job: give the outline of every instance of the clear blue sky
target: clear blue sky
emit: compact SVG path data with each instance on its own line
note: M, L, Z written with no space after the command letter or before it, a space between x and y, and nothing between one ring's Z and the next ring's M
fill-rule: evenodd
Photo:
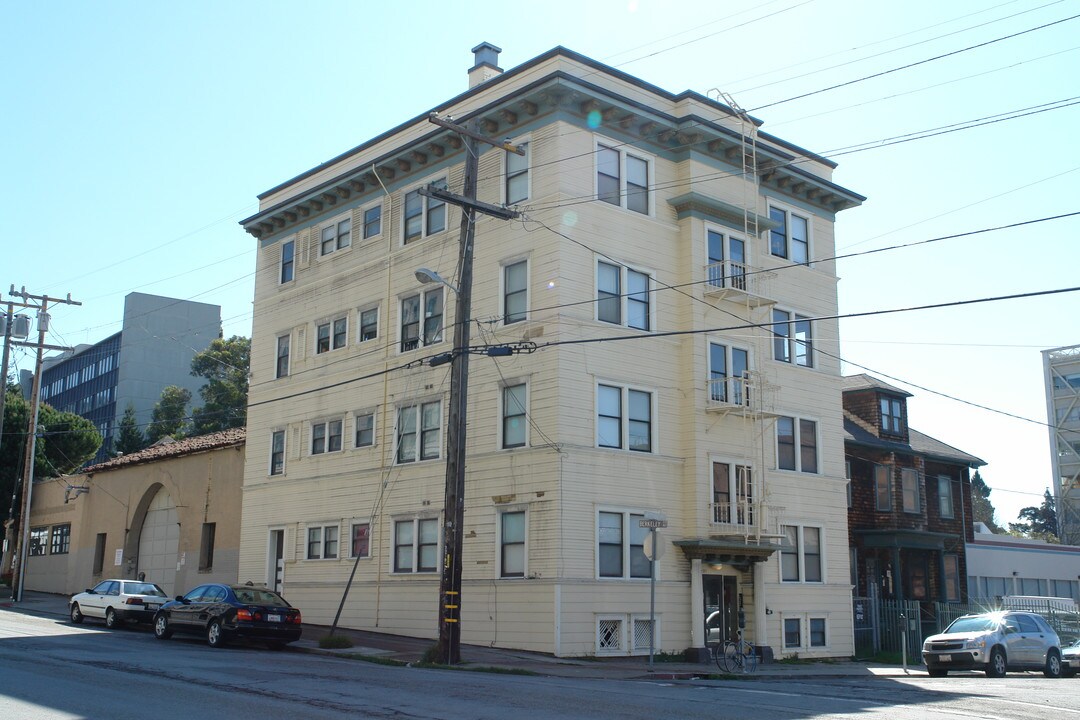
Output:
M1 291L13 283L37 294L70 295L84 305L55 311L51 343L94 342L118 330L124 296L132 290L221 304L226 334L250 335L255 243L236 223L256 210L256 195L465 90L472 46L486 40L504 48L499 62L506 70L560 44L671 91L723 89L764 122L763 129L839 162L834 181L869 197L863 207L841 214L836 230L840 251L862 251L1078 211L1080 207L1080 107L1052 103L1080 96L1080 18L996 42L989 42L1080 14L1078 0L880 3L851 0L735 0L731 2L547 1L536 14L502 2L195 2L184 3L108 2L8 3L0 30L3 225ZM1040 349L1080 343L1080 298L1075 293L842 321L842 356L913 392L911 426L982 458L999 521L1008 522L1026 505L1037 505L1051 477ZM840 310L858 312L1080 286L1080 219L1070 218L841 260ZM1036 107L1042 112L894 145L879 141ZM935 395L931 390L1036 421L1026 422ZM880 73L878 77L788 102L776 102ZM878 146L845 155L841 150L864 142ZM887 71L949 53L955 54L898 71Z

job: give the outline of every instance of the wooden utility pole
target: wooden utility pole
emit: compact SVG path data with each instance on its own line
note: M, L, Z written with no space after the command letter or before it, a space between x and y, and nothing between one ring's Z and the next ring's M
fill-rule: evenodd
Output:
M41 377L44 349L70 349L45 345L45 336L48 329L48 305L50 301L79 306L82 303L71 300L70 294L64 299L30 295L23 289L19 293L25 302L32 300L39 301L38 310L38 340L35 344L37 351L30 400L30 409L24 457L21 509L19 515L19 529L14 556L18 564L17 572L13 577L13 589L12 598L17 602L22 602L29 540L30 524L29 520L32 497L32 486L34 478L34 461L36 453L37 423L39 414ZM11 295L16 294L12 286ZM31 343L14 343L26 345Z
M477 211L507 220L518 216L517 212L477 201L478 143L482 142L521 155L525 152L516 146L483 136L470 126L462 126L433 114L428 117L431 122L461 134L465 140L465 166L463 195L459 196L434 187L422 188L421 193L462 207L457 298L452 356L443 529L443 561L440 581L439 636L436 652L436 661L448 665L460 663L461 588L467 420L467 413L473 249Z

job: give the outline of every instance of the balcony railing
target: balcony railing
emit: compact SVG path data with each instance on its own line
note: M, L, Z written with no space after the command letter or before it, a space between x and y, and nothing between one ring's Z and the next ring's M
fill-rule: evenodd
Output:
M736 502L725 502L711 503L709 509L710 529L709 534L715 536L733 536L758 540L767 537L779 537L781 518L784 508L771 506L764 502L745 500Z
M748 301L754 306L775 303L770 291L771 283L774 273L760 270L740 262L727 260L713 263L706 266L706 276L705 293L710 296Z

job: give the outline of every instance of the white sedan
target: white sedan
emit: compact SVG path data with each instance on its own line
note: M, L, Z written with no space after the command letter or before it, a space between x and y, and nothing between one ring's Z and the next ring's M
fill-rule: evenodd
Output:
M127 621L144 622L151 623L157 610L169 599L163 590L154 583L133 580L109 579L101 582L92 589L88 589L73 596L69 602L69 617L73 623L80 623L86 618L103 618L107 627L115 628Z

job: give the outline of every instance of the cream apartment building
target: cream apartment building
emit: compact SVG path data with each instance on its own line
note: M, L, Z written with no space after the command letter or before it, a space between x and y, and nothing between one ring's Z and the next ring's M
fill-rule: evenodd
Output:
M481 44L467 90L432 111L525 147L523 158L489 147L479 157L478 200L522 211L514 222L477 216L472 307L472 346L514 348L510 357L472 356L469 378L461 642L580 656L648 653L651 567L645 556L643 518L661 518L655 621L657 650L701 650L720 634L732 637L742 616L747 637L777 655L849 656L853 651L837 323L837 301L833 229L835 214L865 199L829 181L834 163L761 131L745 113L695 92L672 93L560 47L505 72L497 67L498 47ZM430 638L437 636L450 365L429 362L452 348L461 211L417 192L432 182L461 193L464 149L458 134L429 122L426 112L259 196L261 210L241 224L259 242L239 575L279 586L310 622L331 623L355 567L341 625ZM433 269L450 284L420 283L418 268Z

